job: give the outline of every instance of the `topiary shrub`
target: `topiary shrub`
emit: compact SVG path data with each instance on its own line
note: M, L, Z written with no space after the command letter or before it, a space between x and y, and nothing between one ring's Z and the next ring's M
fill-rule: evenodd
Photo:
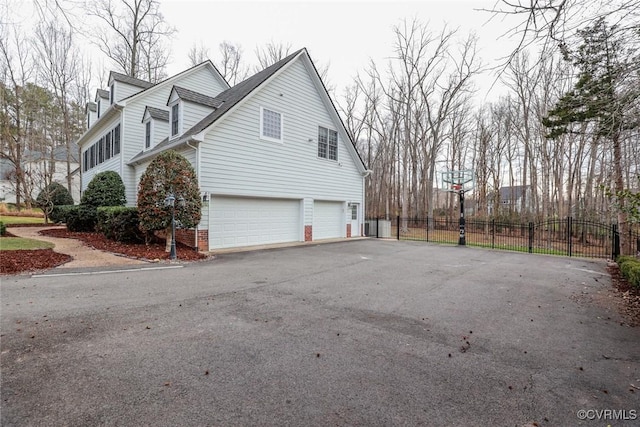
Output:
M89 206L77 205L69 209L66 214L66 226L69 231L78 232L91 232L95 231L97 220L97 215L96 208Z
M139 227L139 218L137 208L133 207L119 207L101 207L97 209L97 224L96 229L110 239L122 242L141 242L145 240L145 234Z
M49 216L49 220L54 223L66 223L66 216L69 210L75 207L75 205L61 205L57 206L54 206Z
M168 150L158 155L149 165L140 180L138 192L138 209L141 229L147 233L159 230L167 230L167 251L169 251L169 243L171 239L171 230L172 208L165 205L164 200L168 195L173 194L175 198L175 220L184 228L193 228L200 222L202 204L195 171L187 159L173 150Z
M90 206L97 208L103 206L124 206L126 202L125 189L123 182L119 174L113 171L104 171L95 175L89 183L81 198L81 205Z
M45 223L48 223L52 212L56 206L63 205L74 205L74 200L66 187L58 183L54 182L45 187L39 194L36 199L37 206L42 209L45 217Z

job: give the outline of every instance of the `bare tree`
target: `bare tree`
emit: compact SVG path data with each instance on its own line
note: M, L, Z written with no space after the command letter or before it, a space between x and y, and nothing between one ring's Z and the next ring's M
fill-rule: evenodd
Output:
M291 44L278 43L271 41L260 47L256 47L255 53L260 67L257 71L264 69L286 57L291 53Z
M25 35L18 25L1 25L0 30L0 88L0 123L2 124L0 134L0 156L8 160L13 164L15 171L16 204L19 210L24 197L28 209L31 203L31 194L27 187L23 165L23 156L27 135L24 115L23 94L28 81L32 78L34 71L33 63L29 54L29 46Z
M72 142L78 136L80 127L78 123L74 123L70 105L72 85L76 79L81 64L78 50L73 41L72 33L57 22L53 20L47 23L41 23L36 29L34 44L38 53L40 66L38 70L41 78L46 82L51 89L62 117L62 140L66 153L66 161L67 191L72 192L71 164L73 163L75 153L72 152ZM53 146L58 145L54 142Z
M206 47L201 41L198 43L194 43L187 54L190 66L194 66L206 61L210 59L210 52L208 47Z
M238 44L234 44L228 41L224 41L219 44L219 58L214 60L214 64L218 70L231 86L232 86L246 79L249 74L249 68L244 64L242 47Z
M159 10L160 4L158 0L92 0L87 7L87 13L95 17L103 24L102 29L94 33L94 38L99 49L117 64L125 74L138 78L147 78L154 82L165 76L164 72L169 56L169 52L164 42L174 34L175 30L167 24Z

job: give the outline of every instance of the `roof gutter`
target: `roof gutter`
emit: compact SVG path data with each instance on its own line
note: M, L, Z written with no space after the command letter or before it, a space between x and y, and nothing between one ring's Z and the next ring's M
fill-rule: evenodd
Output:
M177 148L184 145L196 149L194 146L190 145L190 143L200 144L204 140L197 138L201 134L194 135L183 138L180 138L164 146L159 150L151 150L141 154L140 156L133 161L126 164L132 166L138 165L147 160L155 157L159 154L163 152L168 150Z
M100 124L107 121L111 119L121 112L125 106L125 103L116 102L110 106L98 120L82 135L78 138L77 143L81 148L86 140L92 138L98 132L97 130L101 127Z

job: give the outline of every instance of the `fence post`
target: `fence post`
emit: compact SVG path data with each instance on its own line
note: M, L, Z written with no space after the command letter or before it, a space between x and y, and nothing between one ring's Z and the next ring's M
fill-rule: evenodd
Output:
M376 238L379 238L379 218L376 218Z
M426 220L426 240L428 243L429 239L429 218L427 215Z
M495 247L495 219L492 219L491 222L491 246L493 250Z
M568 216L570 217L567 217L567 235L566 233L567 239L567 246L568 256L571 257L572 255L572 217Z
M400 240L400 217L398 214L397 219L397 240Z
M612 224L612 259L615 261L620 254L620 241L619 237L618 224Z
M534 230L534 224L533 222L529 222L528 226L528 230L529 234L528 237L529 242L528 249L529 253L533 253Z

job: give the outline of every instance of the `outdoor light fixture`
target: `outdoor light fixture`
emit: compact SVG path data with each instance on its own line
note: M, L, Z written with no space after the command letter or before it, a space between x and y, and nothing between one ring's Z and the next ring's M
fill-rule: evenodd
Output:
M170 252L169 259L174 261L177 257L176 249L175 222L175 205L176 199L180 207L185 207L185 200L181 195L177 199L173 193L169 193L164 200L164 205L168 207L169 205L172 209L172 218L171 222L172 230L172 235Z

